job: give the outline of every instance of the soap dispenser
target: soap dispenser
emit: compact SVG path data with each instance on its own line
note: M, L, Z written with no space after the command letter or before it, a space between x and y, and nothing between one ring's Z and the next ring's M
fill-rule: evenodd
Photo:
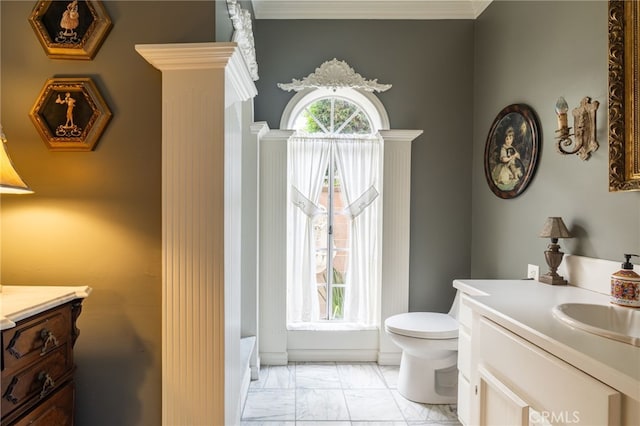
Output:
M638 255L632 254L624 254L625 260L622 264L622 269L611 275L611 302L622 306L635 307L640 307L640 275L634 271L634 265L629 261L632 256L638 257Z

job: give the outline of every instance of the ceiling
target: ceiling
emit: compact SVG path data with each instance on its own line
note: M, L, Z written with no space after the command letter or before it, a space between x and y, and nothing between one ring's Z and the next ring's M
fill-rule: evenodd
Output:
M255 19L412 19L417 20L440 19L476 19L493 0L252 0Z

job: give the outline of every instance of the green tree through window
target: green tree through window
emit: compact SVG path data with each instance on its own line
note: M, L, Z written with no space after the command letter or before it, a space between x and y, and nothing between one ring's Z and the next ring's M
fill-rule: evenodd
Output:
M302 114L304 118L304 124L302 130L311 133L348 134L371 134L371 123L366 115L359 106L347 100L335 97L321 99L314 102L305 108Z

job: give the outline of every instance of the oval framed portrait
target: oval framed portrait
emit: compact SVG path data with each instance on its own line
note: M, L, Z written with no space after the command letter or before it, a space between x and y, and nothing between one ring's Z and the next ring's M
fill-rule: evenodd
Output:
M489 187L496 196L505 199L516 198L527 188L536 170L540 146L538 120L533 110L525 104L512 104L501 110L495 119L490 129L486 142L484 156L484 166L485 174Z

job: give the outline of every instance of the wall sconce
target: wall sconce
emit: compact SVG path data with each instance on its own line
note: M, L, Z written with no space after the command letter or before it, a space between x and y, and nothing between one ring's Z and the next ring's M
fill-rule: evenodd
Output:
M557 269L561 263L564 253L559 250L560 246L557 244L559 238L572 238L572 236L566 227L561 217L548 217L538 237L547 238L551 238L551 243L548 248L544 253L546 262L550 269L549 272L539 277L539 281L545 283L555 285L566 285L567 281L561 276L556 273Z
M8 154L7 147L7 140L0 123L0 139L2 148L0 150L0 193L19 194L28 194L33 192L29 187L22 179L17 172Z
M564 155L577 154L583 160L588 160L592 152L596 151L599 145L596 139L596 111L600 105L598 101L591 101L589 97L584 97L580 102L580 106L572 110L572 114L574 118L574 133L570 133L571 127L568 127L567 117L568 105L564 97L560 97L557 101L555 108L558 119L558 127L556 139L558 139L557 146L558 152Z

